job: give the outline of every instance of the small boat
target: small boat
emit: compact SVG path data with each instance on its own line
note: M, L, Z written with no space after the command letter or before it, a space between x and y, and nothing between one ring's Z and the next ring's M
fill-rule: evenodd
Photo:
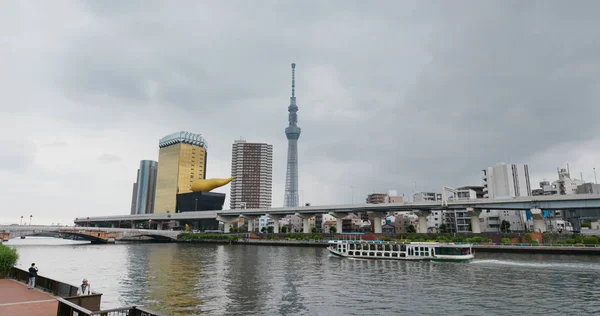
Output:
M335 240L329 241L328 248L329 252L337 256L351 258L374 259L422 261L468 262L475 258L470 244L441 243L437 242L394 242L362 240Z

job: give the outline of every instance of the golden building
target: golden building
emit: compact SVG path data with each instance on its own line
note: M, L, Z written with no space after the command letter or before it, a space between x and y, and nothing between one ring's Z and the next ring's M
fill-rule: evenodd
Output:
M154 213L176 213L177 194L192 192L191 185L195 180L206 178L206 170L207 148L205 140L201 135L182 131L163 137L159 142L159 148L158 170Z

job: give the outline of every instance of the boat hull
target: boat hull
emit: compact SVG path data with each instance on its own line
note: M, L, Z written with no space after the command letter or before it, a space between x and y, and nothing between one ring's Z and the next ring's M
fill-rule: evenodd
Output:
M446 258L426 257L422 258L406 257L382 257L362 256L358 256L352 255L342 254L330 249L327 250L331 253L330 254L343 258L365 259L374 260L386 260L409 261L421 261L444 262L455 262L464 263L471 262L474 258L474 256L464 256L464 258Z

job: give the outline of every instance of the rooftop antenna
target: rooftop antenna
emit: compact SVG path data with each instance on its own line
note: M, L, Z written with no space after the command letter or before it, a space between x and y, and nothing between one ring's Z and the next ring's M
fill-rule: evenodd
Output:
M296 64L294 63L291 64L292 70L292 97L295 97L295 68Z
M580 172L580 176L582 181L584 181L583 178L582 172Z
M567 174L570 179L570 172L569 165L567 162L566 166L567 164Z

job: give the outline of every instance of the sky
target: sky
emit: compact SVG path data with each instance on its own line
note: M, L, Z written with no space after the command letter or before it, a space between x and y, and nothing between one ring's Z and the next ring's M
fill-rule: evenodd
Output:
M300 202L315 205L362 203L368 193L395 190L409 198L416 191L441 191L442 186L482 185L481 170L501 162L529 164L533 190L542 179L556 180L556 168L568 165L574 177L594 182L593 168L600 168L600 20L596 19L600 4L595 1L375 1L233 1L60 1L0 1L0 224L19 223L21 215L37 224L71 224L76 217L129 214L132 190L140 159L158 160L158 139L173 132L186 131L203 134L208 144L207 178L230 176L232 141L242 138L250 142L266 142L274 146L273 207L283 205L287 143L285 132L291 85L291 62L296 63L296 89L299 122L302 132L299 142ZM214 191L229 194L229 185Z

